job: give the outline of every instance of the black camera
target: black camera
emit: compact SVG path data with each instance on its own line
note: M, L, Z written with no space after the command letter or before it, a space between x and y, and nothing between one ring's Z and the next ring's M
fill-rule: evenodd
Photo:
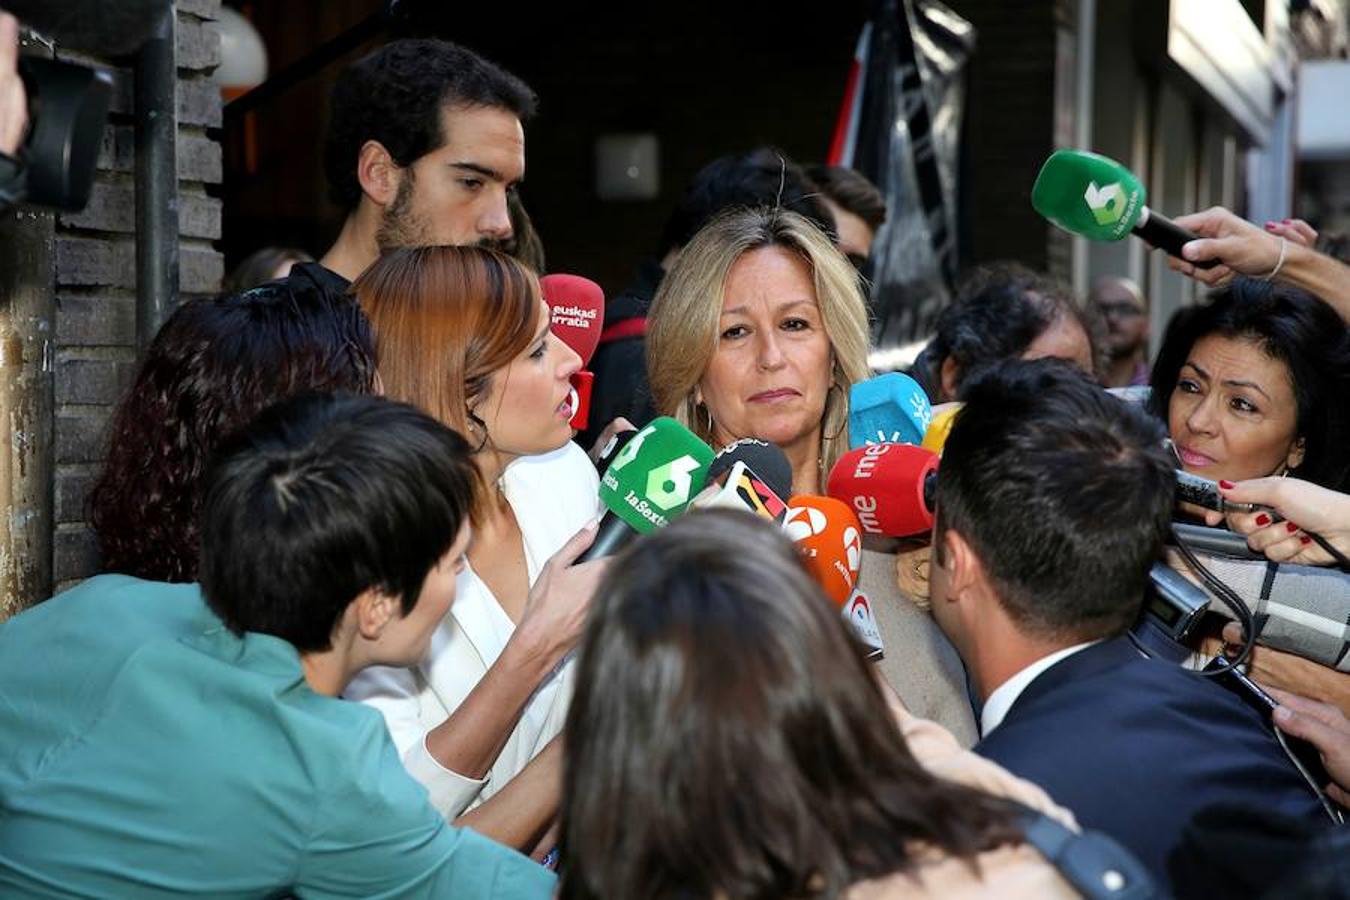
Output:
M28 98L29 131L26 140L14 158L0 159L0 208L11 203L23 202L66 211L78 211L88 203L112 88L109 74L69 62L32 57L22 57L18 67Z
M1169 567L1160 562L1151 567L1149 575L1150 582L1146 597L1145 615L1166 634L1178 643L1184 641L1208 609L1210 602L1205 592Z

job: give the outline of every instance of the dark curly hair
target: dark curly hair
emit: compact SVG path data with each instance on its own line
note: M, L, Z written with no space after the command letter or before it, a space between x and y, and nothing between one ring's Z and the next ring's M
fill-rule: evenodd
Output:
M507 109L523 121L533 116L537 97L523 81L468 49L446 41L432 39L404 39L389 43L352 64L339 75L331 96L329 124L324 147L324 163L332 200L346 209L355 208L362 194L355 168L361 145L370 140L378 141L403 168L446 143L440 112L446 107L471 106Z
M956 365L958 394L964 384L984 369L1003 360L1019 357L1036 339L1064 315L1079 324L1089 339L1096 365L1097 348L1101 346L1098 324L1080 308L1068 284L1012 262L997 262L974 268L959 286L956 299L939 314L934 337L916 361L910 374L924 387L933 403L956 398L942 396L942 365L949 357Z
M185 582L196 578L202 479L210 456L223 439L272 403L304 392L343 390L369 394L375 377L375 350L371 328L353 298L329 295L305 280L287 279L230 296L189 300L175 310L151 343L133 383L113 415L104 467L91 493L89 516L100 543L104 569L156 581Z
M1350 402L1350 333L1335 310L1317 297L1292 286L1239 277L1226 287L1213 293L1206 304L1179 310L1169 324L1151 374L1150 409L1167 423L1170 402L1182 369L1195 343L1207 335L1253 339L1269 358L1282 362L1288 369L1297 404L1296 434L1304 439L1304 460L1288 474L1339 491L1350 490Z

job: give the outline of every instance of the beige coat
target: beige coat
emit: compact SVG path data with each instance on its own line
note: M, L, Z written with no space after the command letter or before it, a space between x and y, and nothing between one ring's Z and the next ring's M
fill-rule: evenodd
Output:
M1053 900L1080 896L1038 852L1026 844L984 852L977 857L979 876L974 873L966 862L935 853L913 873L895 875L857 884L848 892L848 900L895 900L899 898L941 898L945 900L981 898ZM1016 777L993 762L962 748L951 734L941 725L895 710L902 731L914 755L932 774L999 796L1011 798L1044 813L1077 830L1072 813L1055 805L1040 787Z
M884 655L877 665L888 683L900 696L908 709L919 717L935 721L951 733L962 746L973 746L978 735L960 658L927 610L925 597L918 597L909 591L926 586L927 572L922 573L923 586L911 582L903 589L897 582L897 558L893 553L863 552L860 587L869 598L884 647ZM919 558L911 556L900 560L904 565L913 566Z

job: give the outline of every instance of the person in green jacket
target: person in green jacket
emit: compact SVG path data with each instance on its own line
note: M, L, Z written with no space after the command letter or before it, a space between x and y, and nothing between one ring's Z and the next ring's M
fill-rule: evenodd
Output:
M378 712L338 697L350 678L369 665L408 665L425 653L431 634L449 607L468 538L473 471L464 439L411 407L370 396L318 394L291 400L267 411L219 449L202 482L199 584L155 582L120 574L99 575L0 625L0 897L212 896L532 898L550 896L554 877L526 857L445 822L403 767Z

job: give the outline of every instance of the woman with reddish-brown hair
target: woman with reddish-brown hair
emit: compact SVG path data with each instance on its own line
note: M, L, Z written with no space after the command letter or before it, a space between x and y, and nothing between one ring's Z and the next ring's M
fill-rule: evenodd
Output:
M389 251L355 282L352 289L375 330L379 378L388 397L417 405L469 439L479 480L471 513L473 537L457 587L457 600L432 639L428 656L411 669L371 669L354 681L345 695L381 709L407 769L428 788L432 804L449 818L525 851L551 849L546 837L558 804L560 749L556 741L570 701L573 668L565 658L578 639L602 563L571 564L592 540L598 505L598 475L585 453L571 441L570 376L580 368L579 356L550 333L550 315L534 275L507 255L476 247L436 246Z

